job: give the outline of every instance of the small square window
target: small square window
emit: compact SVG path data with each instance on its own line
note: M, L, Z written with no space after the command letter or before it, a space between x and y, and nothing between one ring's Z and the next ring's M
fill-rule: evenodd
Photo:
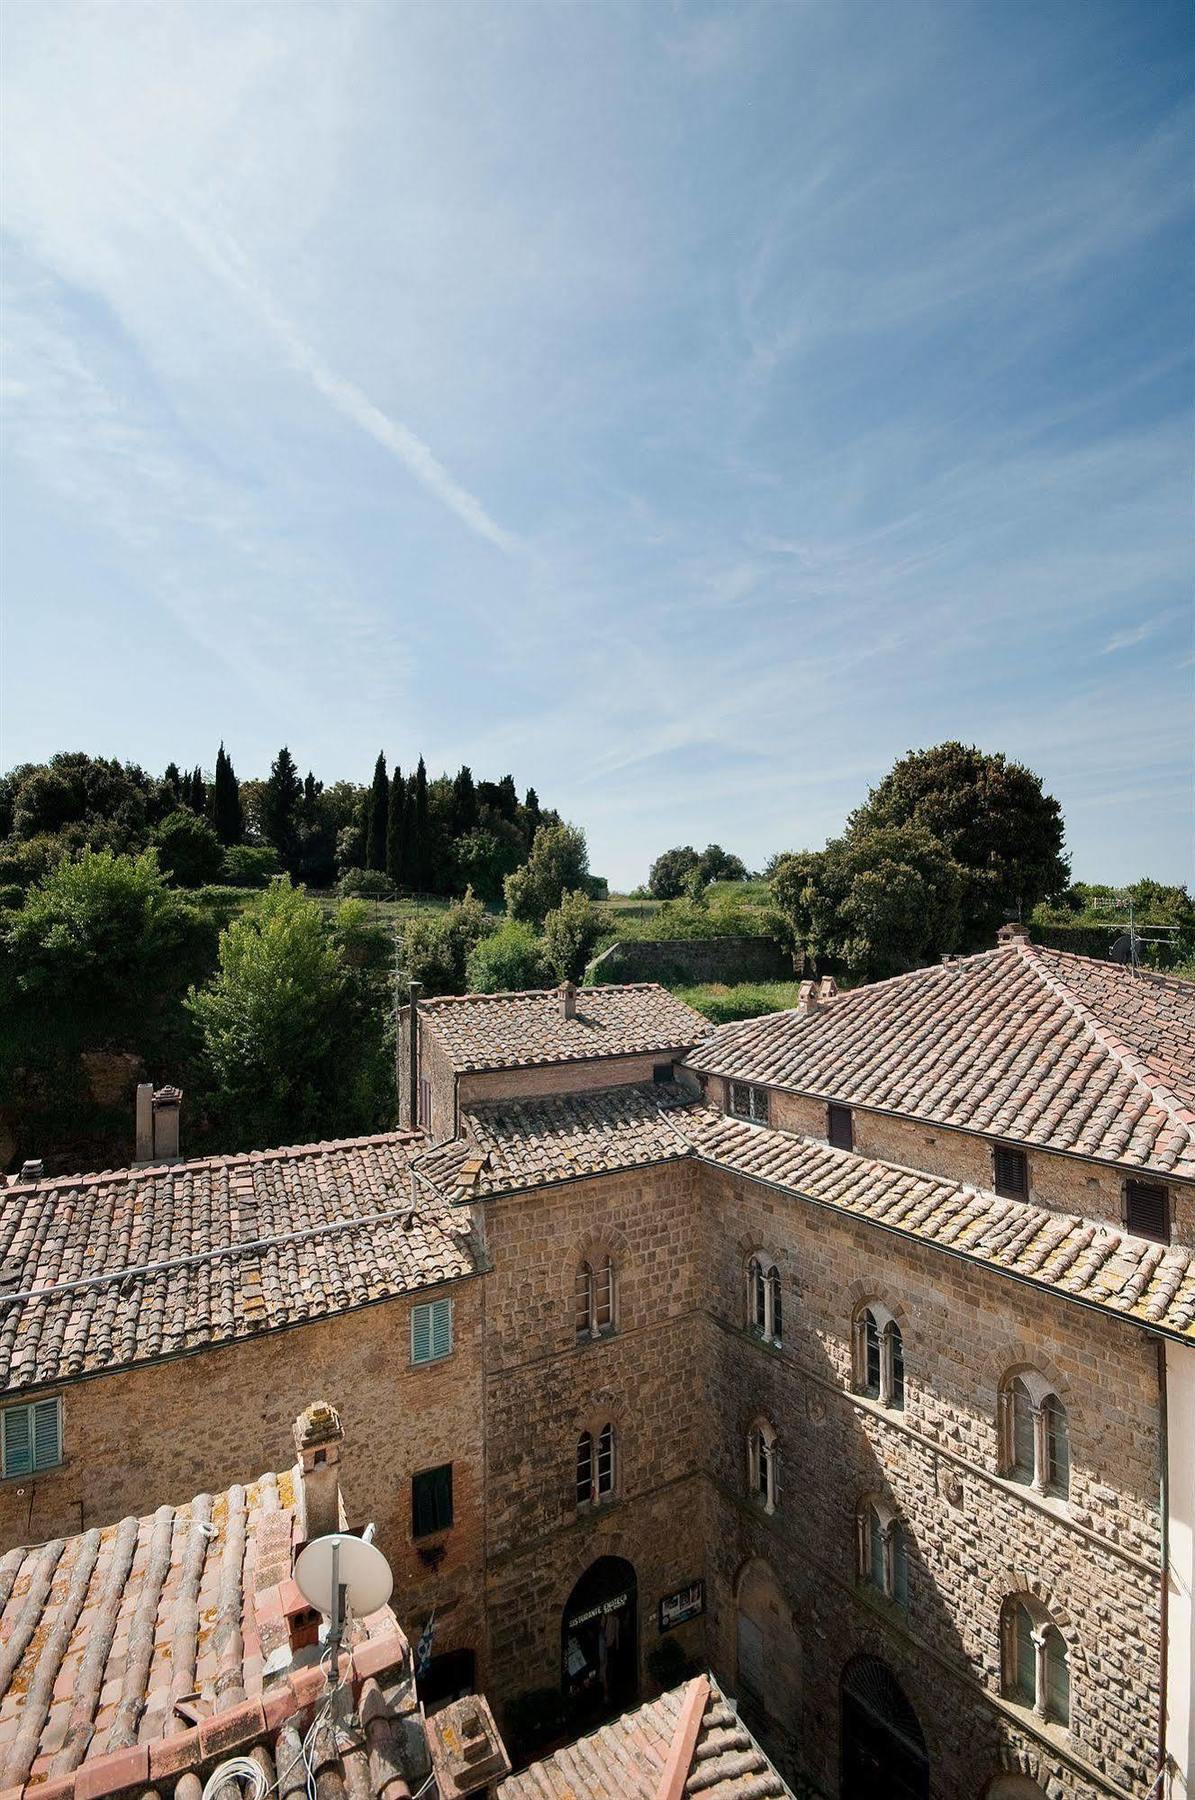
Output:
M730 1085L730 1112L734 1117L766 1124L769 1117L767 1089L733 1081Z
M1004 1146L995 1146L993 1150L994 1191L1003 1197L1026 1198L1029 1190L1027 1159L1024 1151Z
M830 1145L848 1151L854 1149L853 1126L853 1117L851 1108L842 1104L830 1103L827 1110L827 1134Z
M1168 1190L1160 1184L1130 1181L1125 1186L1125 1220L1127 1230L1132 1234L1163 1243L1170 1242L1170 1211Z
M453 1523L453 1496L452 1465L448 1464L417 1473L412 1478L412 1536L418 1538L448 1529Z
M664 1062L653 1065L653 1083L660 1085L670 1083L673 1079L674 1070L672 1062Z
M413 1306L411 1312L411 1364L418 1365L439 1361L452 1353L453 1341L452 1300L446 1298L429 1303Z
M57 1466L62 1461L61 1440L61 1402L54 1398L4 1409L0 1415L0 1472L5 1478L30 1474Z

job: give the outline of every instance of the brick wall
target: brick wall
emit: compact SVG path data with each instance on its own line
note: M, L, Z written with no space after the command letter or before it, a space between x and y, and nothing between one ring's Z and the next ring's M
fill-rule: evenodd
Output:
M656 1064L670 1062L682 1053L666 1049L645 1055L612 1057L523 1068L463 1073L459 1081L460 1103L463 1108L478 1102L568 1093L597 1091L609 1087L651 1082Z

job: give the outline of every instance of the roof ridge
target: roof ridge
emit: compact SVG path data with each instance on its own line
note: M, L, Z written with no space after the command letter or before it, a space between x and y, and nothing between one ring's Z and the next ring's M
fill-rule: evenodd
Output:
M124 1165L99 1171L85 1171L42 1178L32 1181L11 1180L5 1185L0 1175L0 1207L8 1196L65 1187L76 1188L115 1181L216 1168L229 1169L247 1164L290 1159L335 1150L348 1150L388 1144L416 1144L427 1136L421 1129L396 1128L388 1132L270 1147L248 1151L217 1153L202 1157Z
M439 995L420 1000L418 1004L421 1011L470 1004L496 1002L528 998L558 999L563 983L551 986L519 990L501 990L493 992L472 992L456 995ZM616 983L599 983L585 989L574 983L579 993L594 994L657 991L672 993L662 983L654 981Z
M1179 1097L1156 1076L1149 1068L1064 980L1042 964L1038 952L1045 949L1052 955L1075 954L1049 950L1048 946L1038 946L1023 940L1017 940L1017 953L1032 967L1043 984L1072 1011L1102 1046L1137 1084L1145 1089L1147 1096L1166 1111L1189 1140L1193 1139L1192 1126L1195 1122L1195 1116ZM1076 960L1102 968L1100 959L1075 956Z

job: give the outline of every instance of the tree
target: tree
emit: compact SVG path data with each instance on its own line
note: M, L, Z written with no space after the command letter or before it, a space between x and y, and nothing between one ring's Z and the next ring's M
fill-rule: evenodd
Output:
M463 764L453 782L452 827L452 836L454 840L466 835L476 829L478 824L478 804L475 786L470 768Z
M547 959L558 981L580 981L604 928L600 913L583 889L563 894L560 905L547 914L544 923L544 948Z
M532 787L528 787L525 798L524 805L525 824L528 846L534 842L534 838L541 822L541 811L537 791Z
M341 951L318 903L284 880L271 886L221 934L217 974L205 988L191 991L186 1004L201 1034L201 1064L208 1103L226 1147L249 1148L347 1135L361 1128L362 1009L354 1004Z
M262 795L261 807L263 837L276 851L285 869L293 869L297 849L299 817L302 788L294 761L287 747L283 745L271 766L271 773Z
M225 845L235 845L241 842L244 830L239 785L231 761L221 741L216 762L213 793L213 824L220 842Z
M477 993L515 991L545 986L552 976L542 942L530 923L509 918L476 945L468 959L466 974L468 991Z
M427 997L464 992L469 955L480 941L495 928L495 922L487 915L483 905L469 888L463 898L439 915L417 915L406 922L400 937L398 949L400 970L406 980L420 982Z
M662 853L653 864L649 874L648 887L653 897L663 900L679 898L685 891L686 883L695 870L700 868L700 859L694 847L685 845Z
M961 928L960 904L965 888L965 874L925 826L907 825L851 835L830 842L823 851L793 854L781 861L773 880L773 899L796 944L816 959L827 958L864 979L877 979L912 968L957 945Z
M386 864L387 832L389 805L389 790L384 752L380 752L376 762L366 813L366 867L384 872Z
M512 822L515 820L518 803L517 790L512 776L508 774L499 779L496 790L497 796L496 804L503 817Z
M702 876L707 884L719 881L743 881L747 879L747 869L741 858L724 850L720 845L710 843L700 857L699 865Z
M540 924L548 912L558 907L564 892L586 888L589 874L588 856L584 832L577 827L563 824L555 826L543 825L538 830L527 863L507 877L504 885L507 909L513 919Z
M406 798L406 785L399 766L396 762L391 776L388 799L386 839L385 872L396 888L402 883L404 875L403 864L403 833Z
M962 913L965 943L989 946L1000 923L1010 914L1026 914L1036 902L1063 893L1069 880L1069 863L1063 852L1064 830L1060 804L1044 792L1040 778L1029 769L1004 757L951 741L901 758L848 821L846 837L853 840L881 828L913 826L929 831L963 873Z
M472 887L485 901L496 901L502 899L504 879L519 866L525 853L517 832L499 819L495 819L495 828L481 827L456 840L453 846L454 878L458 888Z
M410 886L417 892L429 892L431 878L430 863L429 820L427 781L424 759L420 756L410 789L409 800L411 814L407 864Z
M205 814L207 802L207 788L201 767L197 764L189 776L185 797L185 802L196 815L201 817Z
M6 777L3 809L10 834L22 841L53 834L64 838L64 848L109 848L116 851L140 850L146 842L150 805L156 786L139 766L77 752L56 753L47 764L23 764Z
M165 818L155 829L154 840L163 872L175 886L193 888L220 880L224 862L224 849L213 827L188 809L180 807Z

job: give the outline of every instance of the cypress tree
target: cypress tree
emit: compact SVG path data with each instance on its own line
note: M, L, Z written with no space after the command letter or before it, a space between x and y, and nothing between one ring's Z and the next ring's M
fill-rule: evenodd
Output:
M213 796L213 824L220 841L226 845L240 844L243 836L243 818L239 784L230 758L221 742L216 762Z
M386 838L386 872L390 880L397 886L404 881L406 872L403 853L404 823L406 788L400 768L396 763L390 780Z
M431 851L426 770L424 760L420 755L414 780L414 815L410 856L408 864L412 885L417 892L430 892L431 870Z
M387 830L389 803L389 789L384 752L380 752L375 767L368 806L366 841L366 868L383 871L386 865Z
M476 828L478 821L478 806L475 786L470 768L463 764L453 783L452 814L452 834L454 838L465 835Z
M284 867L291 871L294 864L297 848L298 809L302 795L302 785L288 748L284 746L272 764L262 801L262 817L264 833L268 841L277 851Z
M206 786L201 768L197 765L191 775L191 809L200 817L204 816L206 805Z
M515 822L518 802L516 787L512 776L508 774L502 777L497 785L499 810L504 818L511 822Z
M534 841L535 834L541 821L541 810L536 790L530 786L526 793L524 807L526 818L527 840L528 850Z

